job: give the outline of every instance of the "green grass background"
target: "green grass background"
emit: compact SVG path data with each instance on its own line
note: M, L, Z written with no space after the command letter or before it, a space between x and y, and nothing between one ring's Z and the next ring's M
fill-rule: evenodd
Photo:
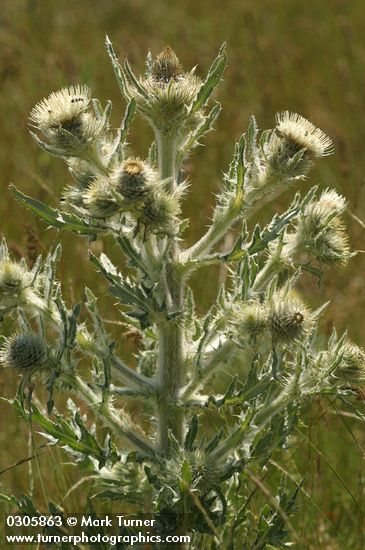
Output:
M1 232L6 236L15 255L23 254L31 256L34 249L41 251L60 238L64 249L61 270L64 292L69 300L79 300L85 283L97 292L104 287L87 262L87 241L75 236L46 231L44 225L14 202L8 191L8 182L13 182L22 190L48 203L56 205L62 188L70 179L62 162L39 151L28 135L27 117L33 105L52 91L71 83L86 82L102 102L111 99L114 106L112 122L117 128L124 109L104 47L105 32L109 34L119 56L126 56L137 70L142 70L147 49L157 54L167 43L175 49L186 69L198 64L197 74L204 74L222 42L228 41L229 65L217 96L224 106L215 131L208 136L203 147L189 159L187 166L191 186L184 212L192 219L186 238L191 243L204 230L223 171L229 163L234 141L246 129L250 114L254 113L261 128L273 127L275 111L288 109L300 112L329 134L335 143L336 155L320 162L307 182L300 185L304 192L312 183L335 187L348 198L352 213L365 220L365 85L365 43L364 39L365 3L360 0L278 0L272 1L227 0L218 3L205 0L129 0L1 0L0 7L0 137ZM364 429L359 421L340 414L321 399L311 406L302 429L307 439L299 438L297 447L289 450L280 465L307 478L305 486L308 496L301 495L295 526L306 548L321 549L364 548ZM332 298L323 328L328 333L335 324L341 332L348 327L356 343L365 343L364 255L360 252L347 268L327 271L324 285L319 289L312 277L304 277L301 289L313 304ZM18 420L6 404L0 402L0 471L29 455L28 428ZM47 451L38 459L42 476L55 501L60 501L79 474L63 464L67 459L61 452ZM29 464L25 463L0 474L0 490L29 491ZM130 139L134 152L144 156L152 134L142 121L136 120ZM349 216L346 220L354 250L365 250L365 230ZM293 194L292 190L259 212L258 218L264 222L287 204ZM203 310L215 294L217 286L202 284L196 279L193 286L199 291L199 305ZM17 380L8 372L0 372L0 395L11 397ZM78 510L87 490L84 484L64 502L70 512ZM42 506L39 478L33 463L35 491Z

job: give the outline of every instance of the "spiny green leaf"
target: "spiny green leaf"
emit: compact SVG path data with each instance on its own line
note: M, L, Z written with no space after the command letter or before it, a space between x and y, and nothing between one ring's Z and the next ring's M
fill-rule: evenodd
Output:
M130 100L131 98L128 87L128 84L124 73L119 63L112 44L108 36L106 36L106 46L108 54L110 58L115 75L121 92L123 96Z
M132 98L128 104L126 108L123 120L121 127L121 137L120 139L121 143L124 143L127 137L130 125L136 110L136 102L134 98Z
M244 165L247 166L254 162L257 156L257 141L258 129L256 120L254 116L251 116L249 125L247 131L243 136L244 140L244 146L243 155Z
M101 224L96 224L83 220L76 215L61 211L48 206L38 200L28 196L20 191L13 185L11 185L10 189L16 200L36 214L36 215L49 224L49 225L58 229L65 228L78 234L87 235L95 235L104 232L107 228Z
M125 60L124 65L125 72L127 77L131 83L135 88L144 98L148 100L149 98L147 91L145 89L140 83L134 74L129 64L128 60Z
M81 439L77 434L71 424L58 415L56 415L56 423L46 417L37 406L33 402L32 407L32 418L48 435L57 440L60 444L70 448L75 451L87 457L92 456L99 461L100 466L104 465L105 461L105 454L93 435L86 428L78 411L75 415L75 421L81 432Z
M192 112L195 112L205 105L214 89L222 78L225 68L227 64L227 56L225 46L225 42L221 48L216 58L210 68L207 76L197 95L196 99L192 107Z
M198 127L196 131L191 134L188 140L185 144L180 154L182 158L189 150L192 147L199 144L199 139L211 130L213 129L213 125L218 117L221 111L221 106L219 103L215 105L204 119L203 123Z

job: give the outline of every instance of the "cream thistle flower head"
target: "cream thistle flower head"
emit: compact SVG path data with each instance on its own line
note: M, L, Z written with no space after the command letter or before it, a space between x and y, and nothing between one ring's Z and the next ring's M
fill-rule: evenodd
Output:
M32 110L30 114L30 120L38 129L43 130L56 129L60 126L67 128L73 124L79 119L80 115L86 111L89 107L91 96L90 90L87 86L81 85L75 85L73 86L65 87L56 92L52 92L49 96L37 104Z
M305 150L308 155L313 158L318 158L329 155L333 153L333 144L331 140L323 131L316 127L307 119L296 113L292 113L288 111L277 113L276 118L277 125L276 128L279 134L292 148L294 154L301 150Z
M276 128L265 135L262 146L264 161L260 168L258 181L261 186L270 183L288 183L305 178L312 167L315 159L331 154L333 150L332 141L325 133L299 114L284 111L276 114Z
M43 366L47 359L47 351L43 339L37 334L31 332L27 333L17 334L5 339L0 350L0 362L5 366L12 368L20 374L25 374L31 372L36 369Z
M85 86L76 85L61 89L60 91L54 92L47 98L43 100L34 107L30 115L30 121L47 138L47 143L43 143L36 134L31 132L32 136L42 148L55 155L66 157L77 157L89 159L95 157L95 152L93 148L96 142L106 131L108 125L106 117L97 118L88 110L90 105L90 89Z

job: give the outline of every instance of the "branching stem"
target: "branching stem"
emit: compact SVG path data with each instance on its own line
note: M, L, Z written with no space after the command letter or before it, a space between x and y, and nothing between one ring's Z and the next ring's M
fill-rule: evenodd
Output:
M78 376L74 374L63 374L64 378L91 409L95 412L105 425L129 443L135 449L152 457L154 454L154 450L148 439L131 424L127 418L120 417L107 403L102 403L102 396L94 391L91 387Z
M209 253L213 247L227 232L237 220L239 213L235 207L231 207L230 210L216 220L210 227L197 243L183 253L181 258L183 262L198 258Z
M113 356L111 358L111 364L115 371L123 378L135 386L139 387L146 390L150 392L155 390L155 384L153 380L137 372L126 365L125 365L123 361L117 357Z

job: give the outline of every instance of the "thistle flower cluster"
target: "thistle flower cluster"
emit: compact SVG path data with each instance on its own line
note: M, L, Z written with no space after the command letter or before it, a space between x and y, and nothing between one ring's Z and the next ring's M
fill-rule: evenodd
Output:
M123 213L130 213L135 222L135 233L144 225L144 237L149 233L175 234L178 228L179 202L184 186L170 193L165 189L170 186L170 181L161 179L154 166L138 158L130 157L125 160L122 139L122 129L114 139L110 134L108 121L112 104L102 112L96 99L91 104L91 91L84 85L74 85L53 93L34 107L30 116L31 123L46 137L46 142L41 141L37 135L32 133L33 137L41 147L51 153L65 158L71 173L76 181L76 185L70 185L63 191L63 202L67 208L79 215L105 221ZM128 88L129 97L136 101L138 110L143 114L150 113L160 131L169 133L168 126L172 124L176 131L179 123L171 114L181 112L179 117L186 122L186 108L193 100L201 83L197 78L183 73L177 57L168 46L151 64L149 75L141 79L139 84L132 78ZM162 118L159 124L156 117ZM92 104L95 112L90 109Z
M129 158L117 168L109 176L101 176L97 178L87 187L82 196L84 206L92 217L103 218L107 218L113 215L118 211L133 211L141 205L148 194L152 194L158 184L158 177L156 171L146 163L139 159Z
M164 188L164 183L159 180L156 170L146 162L139 159L130 157L125 161L108 176L98 176L81 193L73 188L69 188L64 196L68 204L90 217L105 220L123 212L129 212L137 222L137 228L141 223L145 228L145 232L170 234L175 232L178 221L178 215L180 211L179 199L182 189L174 194L168 193Z
M258 338L265 339L270 338L273 343L287 344L304 339L310 335L314 325L314 319L313 315L296 291L284 287L274 292L262 302L254 300L235 305L233 309L232 323L239 335L244 341L251 342L256 342Z

